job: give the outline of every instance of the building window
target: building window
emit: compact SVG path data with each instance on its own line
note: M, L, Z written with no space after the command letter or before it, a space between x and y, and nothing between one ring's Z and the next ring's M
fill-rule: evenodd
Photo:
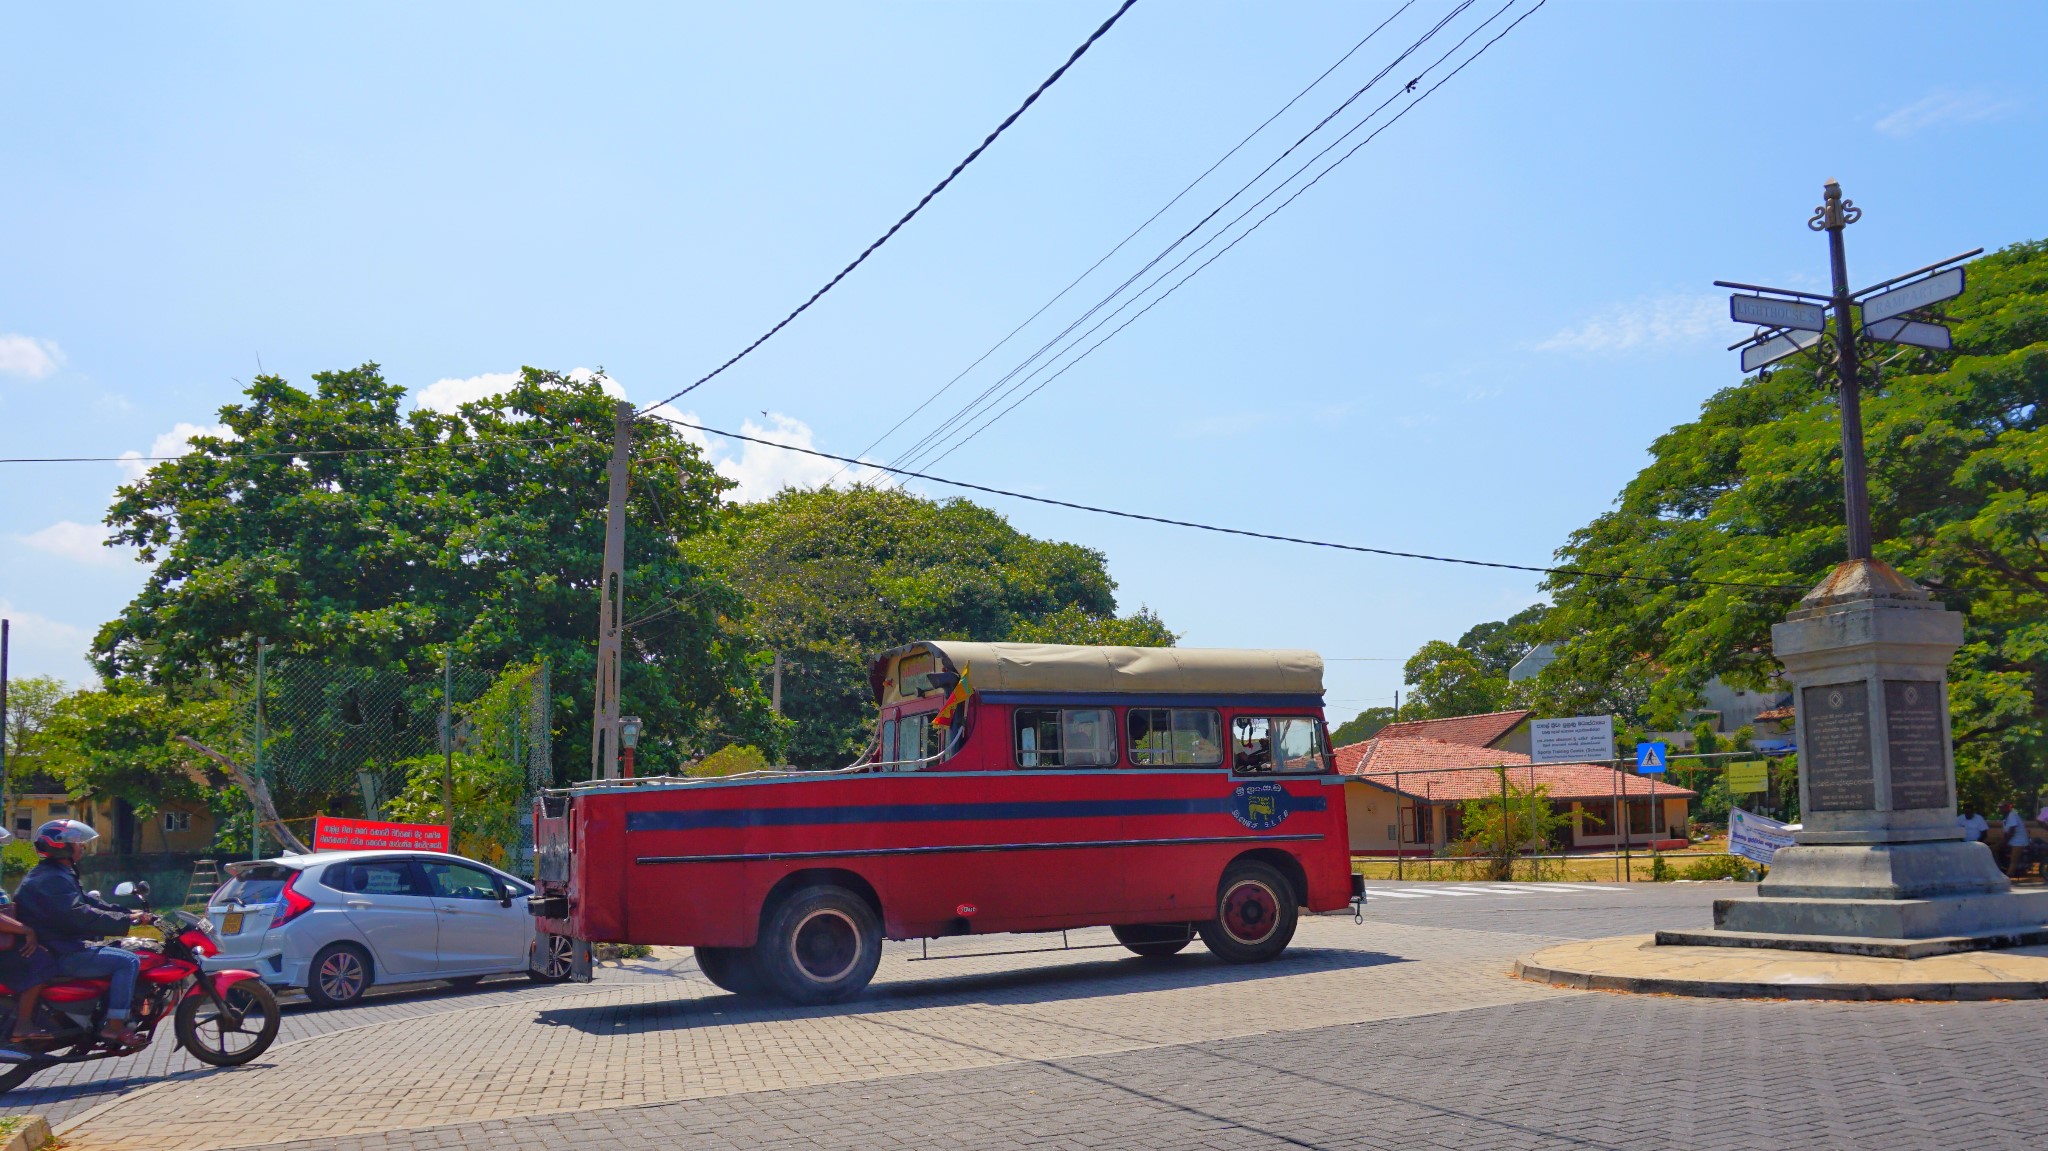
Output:
M25 839L33 833L33 818L31 814L25 813L17 813L13 820L13 830L16 837Z
M189 832L191 828L191 816L189 812L183 811L165 811L161 813L163 831L168 833Z
M70 806L66 803L51 803L48 808L50 819L69 818L71 814Z
M1114 710L1106 708L1074 709L1020 708L1015 713L1016 766L1027 768L1114 767L1118 761L1115 740Z
M1579 827L1581 836L1613 836L1619 834L1619 828L1615 825L1612 801L1580 801Z
M1237 717L1232 724L1234 769L1242 773L1320 773L1326 770L1327 760L1320 724L1312 718Z
M1132 762L1138 766L1219 766L1223 763L1220 714L1212 709L1131 708L1127 714L1128 742Z

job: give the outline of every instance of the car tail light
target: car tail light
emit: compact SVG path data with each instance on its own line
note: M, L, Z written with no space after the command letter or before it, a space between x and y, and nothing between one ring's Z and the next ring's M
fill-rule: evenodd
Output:
M304 872L293 871L287 878L279 892L280 911L275 913L269 926L274 927L281 926L309 910L315 905L311 899L295 891L294 885Z

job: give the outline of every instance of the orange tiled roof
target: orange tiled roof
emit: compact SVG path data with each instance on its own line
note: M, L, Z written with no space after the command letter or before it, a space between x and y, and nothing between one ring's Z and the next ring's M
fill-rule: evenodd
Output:
M1794 707L1786 706L1771 709L1757 713L1754 719L1767 722L1785 721L1793 719L1795 715Z
M1511 780L1518 786L1544 785L1551 799L1607 800L1618 794L1630 798L1647 798L1651 789L1650 777L1617 771L1599 764L1530 764L1526 755L1432 739L1390 738L1383 736L1333 750L1338 772L1424 801L1447 802L1498 796L1501 780L1494 767L1509 766ZM1661 780L1655 786L1659 796L1691 798L1697 793Z
M1489 746L1507 735L1534 713L1525 708L1491 713L1426 720L1405 721L1388 724L1375 734L1379 737L1436 740L1479 747Z

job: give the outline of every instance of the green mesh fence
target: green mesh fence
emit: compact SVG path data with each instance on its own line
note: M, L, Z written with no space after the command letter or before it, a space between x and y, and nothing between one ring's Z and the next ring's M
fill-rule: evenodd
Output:
M237 757L269 790L281 821L300 839L311 843L314 816L452 824L456 850L523 873L531 856L530 828L523 816L536 792L552 782L549 674L545 663L497 671L457 664L446 671L417 674L267 653L260 673L241 684L236 693ZM263 838L272 850L281 842L273 830ZM443 804L444 793L453 793L453 812Z

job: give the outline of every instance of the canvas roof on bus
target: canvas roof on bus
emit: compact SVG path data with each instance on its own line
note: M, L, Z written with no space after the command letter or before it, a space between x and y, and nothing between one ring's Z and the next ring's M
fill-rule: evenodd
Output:
M947 670L957 672L970 668L974 691L1181 694L1322 694L1322 659L1314 651L1286 649L1226 649L1095 646L1018 643L985 643L947 640L919 642L886 652L871 665L871 684L878 702L883 699L884 680L900 656L933 651Z

